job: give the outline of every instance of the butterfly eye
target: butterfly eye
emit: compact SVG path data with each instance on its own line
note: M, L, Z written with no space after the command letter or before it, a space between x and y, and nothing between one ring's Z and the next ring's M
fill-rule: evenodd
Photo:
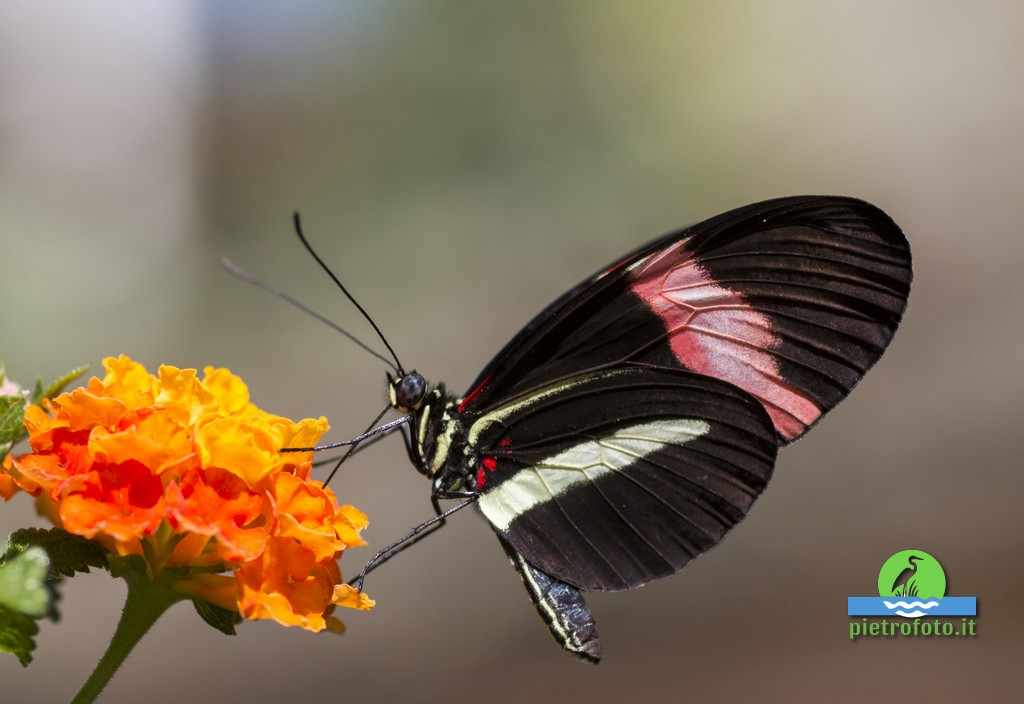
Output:
M398 406L405 408L414 408L418 406L424 396L426 389L426 381L423 376L414 371L407 374L399 380L395 388L396 392L395 396Z

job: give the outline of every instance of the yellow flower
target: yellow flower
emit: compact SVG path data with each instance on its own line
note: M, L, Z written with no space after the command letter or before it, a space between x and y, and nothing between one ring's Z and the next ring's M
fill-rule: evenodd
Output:
M329 427L325 418L295 421L268 413L251 403L248 386L229 370L206 367L201 378L195 370L163 365L155 376L125 355L104 359L105 377L91 379L86 386L26 409L25 422L32 453L6 458L0 472L0 496L7 500L20 489L37 497L39 511L71 533L96 540L116 555L143 555L154 573L166 568L202 568L223 573L183 574L175 588L255 619L270 619L316 631L341 626L331 614L336 604L365 610L374 602L344 585L336 562L347 548L365 545L360 534L367 524L366 516L352 506L338 506L335 494L310 478L312 453L279 453L281 447L314 445Z

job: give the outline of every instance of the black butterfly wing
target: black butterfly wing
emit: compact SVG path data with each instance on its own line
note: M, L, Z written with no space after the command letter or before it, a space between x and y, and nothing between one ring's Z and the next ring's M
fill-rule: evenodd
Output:
M766 408L782 441L792 441L847 395L890 342L905 307L911 280L910 247L897 225L881 210L858 199L826 196L800 196L767 201L740 208L656 240L571 289L528 324L485 368L461 403L459 410L485 412L511 397L589 369L599 369L630 361L685 369L731 382L756 397Z
M480 509L501 537L533 567L580 589L623 590L672 573L721 540L727 531L743 518L770 478L777 448L775 431L768 414L755 399L731 384L678 369L629 364L566 378L512 400L474 418L468 428L470 444L486 450L477 477Z

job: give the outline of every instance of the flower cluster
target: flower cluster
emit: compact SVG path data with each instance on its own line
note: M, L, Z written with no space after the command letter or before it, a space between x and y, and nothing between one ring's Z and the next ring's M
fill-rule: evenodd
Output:
M269 619L315 631L342 626L331 614L335 605L371 609L373 600L342 583L337 560L347 547L366 545L359 534L367 524L366 516L353 506L339 506L332 491L310 477L312 453L279 453L283 446L313 446L329 426L324 418L294 421L267 413L251 403L246 383L226 369L206 368L201 379L194 370L162 365L155 376L126 356L104 359L105 378L92 378L88 385L26 409L25 422L32 451L17 457L8 454L0 471L0 493L6 500L19 489L36 496L38 511L68 532L95 540L117 555L142 555L153 574L170 569L181 576L174 589L236 611L250 619Z

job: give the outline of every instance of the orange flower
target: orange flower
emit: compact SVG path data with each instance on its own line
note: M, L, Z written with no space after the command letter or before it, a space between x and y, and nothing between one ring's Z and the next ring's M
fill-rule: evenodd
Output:
M195 534L216 538L215 543L206 551L227 562L255 560L263 551L274 527L265 518L269 504L265 494L251 491L241 480L223 470L211 469L206 471L191 470L180 481L169 484L165 493L168 500L168 511L178 526ZM342 545L330 555L341 551L346 546Z
M2 470L0 470L0 497L7 501L19 490L19 486L14 481L8 472L11 466L12 457L6 456L3 460Z
M319 482L303 480L293 475L281 474L275 478L271 494L274 500L275 513L279 526L278 535L290 537L314 554L315 560L324 560L347 545L337 530L336 500L330 489L323 488Z
M336 591L342 585L336 560L330 559L317 561L312 551L290 539L275 537L269 543L260 560L247 563L235 573L241 592L238 608L244 617L252 619L272 619L285 626L300 626L309 630L319 631L325 628L340 630L341 624L330 615L335 604L366 609L373 607L374 602L367 598L359 604L335 597ZM348 596L343 589L341 594Z
M206 367L201 378L195 370L162 365L155 376L124 355L104 360L105 378L92 378L86 386L25 409L25 423L32 452L17 457L7 456L0 471L0 496L7 500L20 489L37 497L38 511L72 533L96 540L118 555L143 554L153 574L165 569L180 569L179 591L240 612L249 619L270 619L316 631L341 626L331 614L336 604L365 609L373 606L372 600L344 585L336 562L346 548L366 545L360 535L368 521L356 507L338 505L334 493L310 478L312 453L279 453L281 447L314 445L329 426L324 418L295 421L268 413L251 403L247 384L228 370ZM189 568L203 568L203 574L193 574Z

